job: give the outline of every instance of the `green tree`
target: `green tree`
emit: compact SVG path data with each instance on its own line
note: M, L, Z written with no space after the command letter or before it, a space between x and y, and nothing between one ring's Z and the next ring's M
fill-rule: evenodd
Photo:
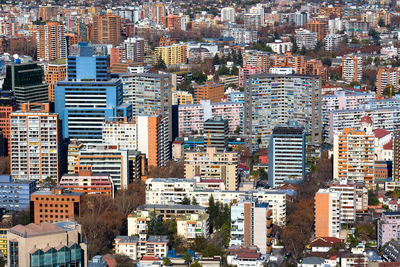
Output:
M167 69L167 67L164 60L162 59L161 55L160 55L157 60L154 66L154 68L159 70L163 70Z
M190 204L194 205L198 205L198 203L195 197L193 195L192 199L192 203Z
M191 261L191 257L189 253L187 252L186 252L183 257L184 261L186 265L190 265L189 264Z
M180 203L180 204L185 205L190 205L191 202L190 199L185 196Z
M231 75L237 75L235 76L239 75L239 69L235 66L233 66L230 72Z
M218 248L213 244L211 244L207 246L206 249L202 251L202 256L204 257L208 257L221 256L223 255L223 253L222 249Z
M259 169L258 170L259 176L261 180L268 181L268 173L264 170L266 169L261 168Z
M202 266L197 260L195 261L188 266L190 267L202 267Z
M223 65L219 66L219 67L217 71L218 75L222 76L223 75L229 75L230 73L230 71L228 67L224 65Z
M3 258L4 257L0 255L0 267L4 267L6 263L6 260Z
M243 58L241 50L239 50L238 56L236 64L241 67L242 67L243 63Z
M171 258L165 257L164 257L162 261L162 265L165 266L170 266L172 263L170 259Z
M376 195L372 190L368 190L368 205L378 205L380 203L379 200Z
M207 247L208 240L202 236L196 236L194 240L190 246L190 249L196 252L200 252L206 249Z
M302 55L305 55L307 52L307 50L305 46L303 45L300 51L301 56Z
M385 25L385 23L383 19L381 17L378 22L379 27L384 27Z
M350 81L349 87L360 86L360 83L357 81L352 81L351 83Z
M215 65L219 65L220 64L220 60L218 55L216 53L215 56L214 55L212 63L215 67Z
M209 198L209 205L208 209L209 219L209 224L210 232L213 232L215 225L215 219L217 218L218 214L218 209L215 204L213 195L212 194Z

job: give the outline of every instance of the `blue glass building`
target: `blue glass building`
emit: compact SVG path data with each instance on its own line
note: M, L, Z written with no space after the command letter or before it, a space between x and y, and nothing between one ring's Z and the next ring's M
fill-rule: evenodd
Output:
M36 181L32 180L19 180L21 179L16 180L12 179L11 175L0 175L0 209L4 208L7 211L13 211L11 212L22 210L29 207L30 199L31 194L36 191Z
M100 143L102 140L102 125L104 121L114 117L121 117L131 119L132 115L132 106L129 104L123 104L123 87L120 79L111 78L109 70L109 58L106 47L101 45L93 45L86 43L80 43L71 47L71 54L68 58L67 80L60 81L55 88L55 110L58 114L62 122L62 131L64 139L76 139L86 143Z

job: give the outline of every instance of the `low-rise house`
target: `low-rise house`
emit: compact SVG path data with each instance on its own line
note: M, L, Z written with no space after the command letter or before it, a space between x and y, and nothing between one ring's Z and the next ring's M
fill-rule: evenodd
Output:
M168 250L168 236L148 236L145 234L139 234L139 237L135 236L118 236L114 239L115 247L115 253L125 255L129 257L133 260L137 260L142 258L144 256L151 256L158 257L162 258L167 256Z

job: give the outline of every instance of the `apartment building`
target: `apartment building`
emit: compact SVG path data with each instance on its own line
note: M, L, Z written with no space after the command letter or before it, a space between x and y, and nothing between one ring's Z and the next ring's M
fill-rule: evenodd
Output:
M284 42L281 40L275 40L275 42L271 43L266 43L267 46L271 47L272 51L278 54L283 54L292 50L292 46L293 46L292 42Z
M272 131L277 125L288 125L289 122L295 122L300 127L304 127L305 133L311 135L311 142L320 143L321 137L321 103L320 99L321 93L321 82L320 77L305 75L295 75L260 74L251 76L246 85L245 91L244 116L244 134L250 137L246 139L246 144L250 149L263 148L267 148ZM290 90L285 89L290 87Z
M245 84L245 80L247 76L251 75L258 74L262 73L262 71L261 67L254 67L250 65L245 67L240 67L239 70L239 87L244 87Z
M368 187L374 184L374 159L375 155L374 150L374 143L375 139L373 134L370 132L362 130L357 130L353 128L346 128L340 133L336 133L334 136L334 172L333 177L338 180L345 179L352 182L365 182Z
M121 32L121 17L117 15L112 14L111 10L107 10L107 12L99 14L93 14L93 25L91 25L89 33L89 40L97 44L112 44L115 46L120 44L122 39Z
M82 192L88 195L101 195L108 196L114 198L114 186L112 178L109 174L96 173L92 171L92 166L86 166L76 165L75 168L75 173L73 174L63 175L60 180L59 185L62 188L72 192Z
M36 180L30 180L14 179L9 175L0 175L0 209L4 209L4 211L9 212L14 212L23 210L29 207L30 199L31 194L36 191Z
M193 95L190 93L186 91L176 91L176 90L172 92L172 105L184 105L193 104Z
M235 21L235 11L234 7L225 7L221 9L221 21L224 22L229 22L234 23Z
M301 183L304 179L306 174L305 170L306 154L306 146L304 130L303 128L289 127L274 127L269 144L268 153L268 182L271 188L283 185L285 183Z
M270 55L269 53L256 50L247 50L242 54L243 60L243 67L251 66L254 67L260 67L262 71L262 73L267 73L271 64L270 59L269 60Z
M377 89L377 95L379 96L383 95L384 90L388 87L392 87L390 89L393 96L399 89L399 72L398 68L380 68L378 69L376 85Z
M325 50L332 53L332 52L336 51L339 46L339 45L342 40L342 36L337 34L329 34L325 36L324 40Z
M237 190L239 183L239 175L237 167L238 165L238 152L217 152L217 149L214 147L207 147L206 151L189 151L185 152L185 178L190 179L196 177L200 177L204 179L216 179L223 180L227 189L231 191Z
M44 222L39 224L29 224L25 226L19 224L11 228L7 231L8 253L7 258L8 266L12 267L25 266L78 266L87 267L88 258L87 253L87 243L82 240L82 233L81 226L74 222L63 222L53 223Z
M201 85L197 84L193 86L194 90L194 103L199 104L201 100L207 100L209 99L211 103L220 102L224 97L224 93L225 89L224 84L220 84L213 82L206 82L205 84Z
M224 120L220 117L215 117L215 119L209 119L204 122L204 135L206 142L206 147L215 147L217 152L223 152L228 150L228 137L229 133L228 122L227 120Z
M80 142L77 140L71 140L68 145L67 157L68 165L68 174L72 174L75 173L75 167L78 163L78 159L79 153L84 147L84 144Z
M146 180L146 205L152 206L153 205L166 205L177 204L181 202L183 198L195 199L200 206L207 207L209 199L212 194L214 200L224 204L229 204L237 202L241 198L247 195L257 197L258 201L260 202L268 203L272 213L273 223L280 226L285 225L286 221L286 192L282 190L275 190L271 189L257 190L248 192L242 191L232 191L203 189L199 187L194 179L164 178L151 178Z
M235 44L249 44L256 43L258 40L258 35L257 31L244 28L235 27L231 27L223 30L221 35L226 38L233 38Z
M354 81L357 82L361 82L362 78L363 67L362 64L362 57L358 55L346 55L342 57L342 78L344 81L349 83Z
M114 250L116 254L126 255L133 260L140 260L144 256L151 256L158 257L162 258L167 256L168 250L168 236L153 236L145 234L139 234L139 237L135 236L117 236L114 240L115 245Z
M123 53L123 59L135 62L143 62L144 53L145 41L143 38L137 37L129 37L122 43Z
M179 44L172 44L174 45L156 47L155 50L155 59L156 61L160 59L162 59L166 65L182 64L186 64L187 60L187 55L188 47L187 45Z
M393 132L393 165L392 163L393 168L392 172L393 180L397 182L399 182L400 180L400 130L398 129Z
M204 131L204 122L209 119L217 117L221 117L221 119L228 121L229 134L235 134L236 131L243 128L243 103L235 102L223 102L211 103L210 100L202 100L199 104L179 105L178 110L179 137L190 135L195 132L200 133L206 134Z
M127 118L110 118L110 120L104 122L102 129L102 143L109 144L118 145L120 149L127 150L137 150L138 129L137 124L133 121L128 121Z
M8 228L0 228L0 253L6 257L7 257L7 234Z
M296 31L296 42L297 46L301 49L304 47L309 50L314 49L317 43L318 39L318 33L316 32L312 32L308 30L303 29L299 29L297 30Z
M34 192L30 198L30 208L31 222L38 224L44 222L51 222L49 223L73 220L80 216L81 208L83 201L84 192L72 192L58 187L45 191L43 190Z
M258 203L258 201L255 197L254 199L243 199L231 206L231 231L230 246L257 246L262 254L270 253L272 250L272 213L267 203Z
M328 26L327 22L323 22L315 20L312 21L307 23L306 24L306 29L310 31L310 32L317 33L317 37L318 41L323 41L327 33Z
M67 57L67 50L65 32L65 26L58 22L47 22L44 24L37 26L37 32L36 36L37 40L37 56L39 60L44 61L50 61L58 59Z
M64 169L60 160L60 146L61 142L60 138L59 127L58 114L50 112L50 108L49 104L32 103L30 104L23 104L20 111L13 112L10 116L10 150L11 148L10 163L11 175L16 179L39 180L45 179L49 177L57 182Z
M341 230L340 211L340 192L333 192L328 189L319 189L315 196L315 237L334 237L339 238L340 228Z
M392 240L398 241L399 240L400 220L400 212L383 212L380 219L378 220L377 227L377 247L380 248L386 244L388 242Z
M65 79L67 75L67 66L65 58L64 59L60 59L52 62L47 65L47 69L45 73L45 80L48 85L48 94L49 102L53 102L54 104L54 87L56 86L57 82Z

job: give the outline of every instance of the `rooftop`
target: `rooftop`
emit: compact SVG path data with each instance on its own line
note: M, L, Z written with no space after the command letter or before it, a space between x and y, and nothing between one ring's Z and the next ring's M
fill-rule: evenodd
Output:
M10 232L15 234L26 238L29 237L41 235L51 234L64 232L67 230L66 229L55 224L53 224L46 222L44 222L40 224L36 224L32 223L25 226L19 224L9 229Z

